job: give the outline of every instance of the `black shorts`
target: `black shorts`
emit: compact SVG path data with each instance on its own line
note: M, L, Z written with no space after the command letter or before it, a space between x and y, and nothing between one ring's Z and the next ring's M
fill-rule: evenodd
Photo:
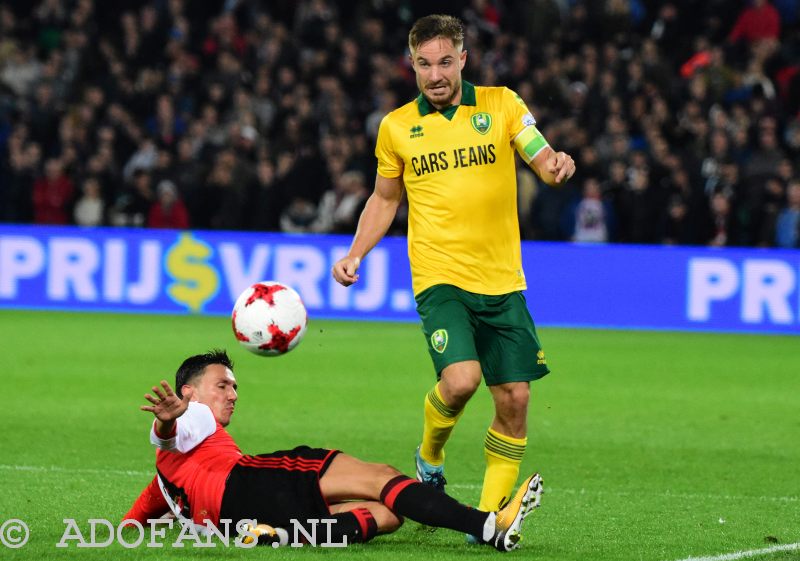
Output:
M220 519L230 519L234 523L244 519L251 519L277 527L289 528L291 518L304 522L310 518L323 518L331 516L328 506L321 493L319 481L339 451L301 446L294 449L253 456L245 454L234 467L227 478L220 511Z

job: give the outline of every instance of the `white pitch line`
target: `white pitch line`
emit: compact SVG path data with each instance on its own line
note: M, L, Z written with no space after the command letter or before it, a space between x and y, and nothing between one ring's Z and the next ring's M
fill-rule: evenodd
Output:
M12 471L35 472L76 473L74 474L103 475L143 476L149 475L154 475L154 471L125 470L111 469L73 468L69 468L57 466L14 465L0 464L0 470Z
M735 561L746 558L768 555L775 553L787 551L800 550L800 542L789 544L772 546L767 548L745 551L741 551L713 556L689 557L677 561Z

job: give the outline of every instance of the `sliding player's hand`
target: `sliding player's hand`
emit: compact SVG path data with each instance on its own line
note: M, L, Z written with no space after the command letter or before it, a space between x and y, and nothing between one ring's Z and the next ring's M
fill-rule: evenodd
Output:
M143 397L154 405L144 405L140 407L141 410L153 413L157 419L163 422L168 422L173 421L182 415L188 407L189 399L188 394L182 399L175 394L168 382L161 380L161 388L154 386L151 388L156 397L148 393Z

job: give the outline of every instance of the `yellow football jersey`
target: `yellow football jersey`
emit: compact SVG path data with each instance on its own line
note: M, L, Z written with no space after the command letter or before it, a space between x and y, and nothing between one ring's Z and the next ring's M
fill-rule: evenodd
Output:
M381 123L375 151L380 175L387 178L402 177L409 201L408 242L414 293L418 294L429 287L438 284L450 284L474 293L496 295L526 289L522 267L517 206L517 191L514 156L516 147L528 162L547 144L535 126L535 121L519 96L506 87L477 87L463 81L461 104L438 111L422 96L388 114Z

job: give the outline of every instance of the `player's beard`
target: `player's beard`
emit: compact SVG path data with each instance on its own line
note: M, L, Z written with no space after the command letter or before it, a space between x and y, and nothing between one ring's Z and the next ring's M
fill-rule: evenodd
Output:
M461 90L461 81L460 78L453 82L443 79L435 84L426 84L424 88L420 86L420 90L431 105L432 105L438 109L443 109L451 105L454 99L457 97ZM444 98L433 99L426 93L428 88L437 85L450 85L450 94L446 99Z

